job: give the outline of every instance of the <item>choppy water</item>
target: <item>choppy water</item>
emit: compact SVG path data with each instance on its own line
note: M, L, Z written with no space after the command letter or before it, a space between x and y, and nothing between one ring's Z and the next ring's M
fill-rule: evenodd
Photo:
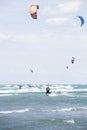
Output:
M43 84L44 85L22 85L22 87L20 90L18 85L0 85L0 130L87 130L87 85L62 85L58 85L50 84L50 88L52 93L50 96L46 96L45 91L47 85Z

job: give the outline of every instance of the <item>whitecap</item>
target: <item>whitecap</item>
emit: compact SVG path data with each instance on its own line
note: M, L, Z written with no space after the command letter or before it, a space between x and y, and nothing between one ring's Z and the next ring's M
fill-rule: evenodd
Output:
M0 97L8 96L12 96L17 95L19 94L0 94Z
M60 108L56 109L51 109L49 110L50 109L46 110L42 110L45 112L65 112L78 111L87 110L87 107L68 107L70 108L66 108L58 109Z
M64 120L65 123L74 124L76 122L72 119L68 120Z
M46 95L50 96L58 96L58 94L54 93L51 93Z
M65 108L58 110L62 112L72 111L74 109L71 107L69 108Z
M14 94L0 94L0 98L2 96L12 96Z
M87 107L71 107L67 108L64 108L58 111L64 112L75 111L87 110Z
M22 113L30 111L29 110L29 108L27 108L25 109L13 110L4 111L0 111L0 114L5 114L18 113Z

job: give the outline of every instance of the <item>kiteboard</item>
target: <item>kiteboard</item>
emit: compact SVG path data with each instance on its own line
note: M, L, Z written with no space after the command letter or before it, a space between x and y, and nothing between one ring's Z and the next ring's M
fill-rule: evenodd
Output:
M49 93L47 94L45 95L47 96L57 96L57 93Z

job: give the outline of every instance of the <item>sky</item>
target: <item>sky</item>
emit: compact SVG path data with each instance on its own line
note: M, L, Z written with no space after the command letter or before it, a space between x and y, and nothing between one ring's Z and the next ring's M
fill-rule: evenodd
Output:
M43 0L14 0L16 1L8 0L0 1L0 84L13 84L42 83L46 83L69 84L87 84L87 9L86 4L87 6L87 1L85 0ZM29 10L32 4L40 5L37 11L37 19L32 19ZM77 17L80 16L84 17L85 22L83 26L80 26L81 20ZM71 64L71 58L75 56L75 60L74 64ZM66 69L66 67L67 66L70 68ZM32 69L33 73L29 70Z

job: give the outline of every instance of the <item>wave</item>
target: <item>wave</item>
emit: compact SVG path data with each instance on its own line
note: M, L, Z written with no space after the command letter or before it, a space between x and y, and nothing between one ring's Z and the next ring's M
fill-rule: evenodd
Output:
M33 85L29 86L31 85L23 85L21 88L21 90L18 85L10 86L6 85L8 86L3 86L1 87L0 85L0 94L13 94L22 93L26 93L33 92L31 93L40 92L46 92L46 89L47 85L37 85L31 86ZM71 86L69 85L49 85L50 89L52 93L55 93L68 96L72 96L68 94L70 94L74 92L87 92L87 88L80 88L82 87L78 88L72 85Z
M70 124L74 124L76 122L72 119L68 120L64 120L64 122Z
M75 120L73 119L61 119L62 122L69 124L75 124ZM52 119L49 120L51 121L56 121L56 118L52 118ZM57 121L58 121L58 120L57 119Z
M6 96L10 96L19 95L17 94L0 94L0 97Z
M68 108L64 108L58 111L64 112L75 111L87 110L87 107L72 107Z
M14 110L2 111L0 111L0 114L7 114L18 113L22 113L30 111L30 109L28 108L24 108L26 109Z
M77 111L87 110L87 107L70 107L68 108L57 109L47 110L42 110L45 112L64 112Z

